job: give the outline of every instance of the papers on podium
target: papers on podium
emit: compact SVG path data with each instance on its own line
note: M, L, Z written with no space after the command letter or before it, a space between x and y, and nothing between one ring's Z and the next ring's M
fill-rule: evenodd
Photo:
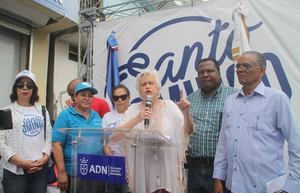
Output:
M282 190L283 187L287 177L287 174L280 176L268 182L267 182L266 186L267 190L267 193L275 193L280 190Z

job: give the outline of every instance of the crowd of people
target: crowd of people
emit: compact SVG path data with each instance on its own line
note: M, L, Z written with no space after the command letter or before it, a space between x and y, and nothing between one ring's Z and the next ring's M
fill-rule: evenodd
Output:
M73 192L75 187L77 192L88 193L104 192L113 193L221 193L267 193L267 182L285 176L282 185L275 193L300 193L300 129L295 120L288 97L283 92L265 86L262 79L266 71L266 60L260 52L248 51L241 55L235 67L239 83L243 86L240 90L223 85L218 60L207 58L200 60L197 68L199 89L185 97L180 92L180 100L176 103L161 97L160 92L162 85L157 71L147 69L139 73L136 80L136 86L141 102L130 104L130 91L125 85L119 84L112 90L113 108L111 112L105 100L94 96L98 91L89 83L74 79L68 84L67 89L70 98L67 102L67 106L58 116L51 127L48 111L36 103L39 99L37 82L34 74L25 70L16 75L10 98L12 103L2 109L11 109L13 129L0 131L0 153L3 164L3 177L2 182L4 193L45 193L47 188L47 174L48 162L52 150L58 171L58 188L67 193ZM66 133L66 128L85 128L90 130L104 128L113 131L150 130L159 133L172 144L172 148L136 149L139 153L139 163L128 151L128 145L124 144L129 135L116 135L112 132L106 135L96 134L97 140L82 140L77 147L79 152L83 151L93 155L122 156L126 158L126 183L122 185L102 182L96 180L76 179L76 186L70 183L75 180L74 165L72 158L73 135ZM288 145L288 171L285 170L283 150L285 140Z

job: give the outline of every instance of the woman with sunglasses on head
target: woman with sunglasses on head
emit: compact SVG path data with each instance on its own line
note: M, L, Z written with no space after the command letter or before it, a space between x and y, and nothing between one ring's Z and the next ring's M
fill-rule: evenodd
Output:
M114 106L114 110L105 114L102 121L102 127L111 129L116 128L122 122L124 114L124 112L128 109L130 97L130 93L129 89L125 86L121 84L112 89L112 97ZM113 142L113 140L107 140L105 144L104 150L106 155L113 156L124 156L124 150L122 149L123 145L121 141L117 142ZM128 191L127 184L126 184L122 186L115 184L108 184L108 192L111 193L127 193Z
M46 110L46 123L44 119L41 106L36 104L39 99L38 92L38 88L36 85L35 75L28 70L24 70L16 76L10 97L12 103L3 109L10 109L12 113L12 118L13 128L10 130L0 130L0 154L3 160L3 178L2 182L4 193L46 193L47 189L47 166L49 157L51 150L51 126L48 112Z

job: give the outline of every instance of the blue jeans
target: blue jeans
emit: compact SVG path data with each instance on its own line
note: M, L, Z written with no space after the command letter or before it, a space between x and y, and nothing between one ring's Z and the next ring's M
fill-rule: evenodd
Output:
M4 192L5 193L46 193L47 189L47 169L46 165L43 169L35 173L30 174L26 172L22 175L17 175L5 169L3 171L3 175L2 184Z

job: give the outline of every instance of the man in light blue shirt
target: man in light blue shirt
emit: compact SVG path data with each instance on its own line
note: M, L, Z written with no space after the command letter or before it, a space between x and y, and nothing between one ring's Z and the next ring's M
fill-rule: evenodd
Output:
M214 164L215 193L223 193L224 188L223 185L226 180L226 187L234 193L266 193L266 183L276 178L285 174L283 155L283 150L284 140L286 139L288 143L289 163L289 171L283 187L279 192L283 192L300 193L300 129L296 124L291 109L288 97L283 92L264 86L262 79L265 73L266 67L266 61L263 55L254 51L242 53L236 66L237 74L240 84L243 86L240 92L232 95L227 98L225 104L222 127L218 142Z

